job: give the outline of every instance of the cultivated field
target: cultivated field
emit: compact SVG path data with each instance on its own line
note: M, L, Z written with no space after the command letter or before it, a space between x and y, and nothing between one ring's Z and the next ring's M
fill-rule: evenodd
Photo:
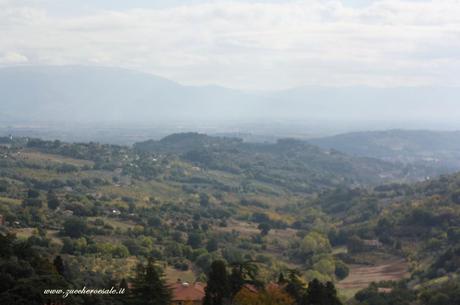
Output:
M403 259L396 259L392 260L389 260L375 266L350 265L350 273L348 277L338 283L337 286L339 289L350 290L359 290L367 287L370 283L374 282L394 280L399 280L409 275L408 268L408 263Z

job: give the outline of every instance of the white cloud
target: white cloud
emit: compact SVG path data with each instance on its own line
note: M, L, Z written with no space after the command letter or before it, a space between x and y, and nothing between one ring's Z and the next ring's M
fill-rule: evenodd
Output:
M0 64L14 65L26 63L28 62L28 58L25 56L21 54L14 52L8 52L3 55L0 55Z
M309 1L271 3L217 2L185 5L161 9L136 9L120 11L97 11L67 18L48 13L45 7L33 7L16 6L7 1L3 8L0 0L0 50L17 50L28 55L31 63L48 64L100 64L126 67L150 72L191 84L216 83L232 87L249 88L276 88L311 84L330 85L363 85L386 86L423 85L459 85L457 75L460 70L460 0L440 0L417 2L405 0L382 0L365 7L347 7L340 1Z

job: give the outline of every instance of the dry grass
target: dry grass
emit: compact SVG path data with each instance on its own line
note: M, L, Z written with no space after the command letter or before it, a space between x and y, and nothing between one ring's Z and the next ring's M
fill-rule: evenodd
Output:
M93 166L94 162L86 160L76 159L58 155L44 153L33 151L22 151L20 155L19 155L21 159L26 160L43 162L69 164L77 166L86 166L84 165Z
M47 230L47 238L50 238L52 242L57 243L55 244L61 245L63 244L62 240L59 235L59 231L57 230Z
M5 204L9 206L12 205L19 205L23 202L21 200L12 198L4 197L0 197L0 204Z
M26 239L33 235L36 231L36 229L34 228L19 228L17 229L13 229L12 231L15 235L16 233L17 238L24 239Z
M260 233L260 230L258 229L256 224L251 222L234 220L229 220L226 227L215 227L214 230L224 232L232 232L234 231L239 232L240 235L246 237L253 235L256 235Z
M193 271L191 270L185 271L181 271L174 268L168 266L165 270L165 277L168 283L175 283L179 278L183 281L187 281L187 282L191 283L195 282L196 277Z

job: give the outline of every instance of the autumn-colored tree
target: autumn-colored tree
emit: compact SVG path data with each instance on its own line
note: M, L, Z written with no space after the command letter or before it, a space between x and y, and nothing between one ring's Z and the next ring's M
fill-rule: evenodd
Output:
M278 286L276 285L269 285L266 290L265 293L265 303L263 304L272 305L293 305L295 304L295 300L287 293Z
M294 305L295 301L289 294L284 291L277 285L269 285L265 290L257 291L243 287L236 295L234 300L234 304L239 305Z
M233 304L238 305L262 305L264 304L260 298L260 294L251 290L246 287L242 287L239 291L235 296L233 300Z

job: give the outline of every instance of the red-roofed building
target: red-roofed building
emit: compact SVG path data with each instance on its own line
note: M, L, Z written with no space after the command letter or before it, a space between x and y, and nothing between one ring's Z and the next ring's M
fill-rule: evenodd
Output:
M259 289L255 286L251 284L244 284L242 288L243 289L245 289L249 291L250 292L257 294L259 291Z
M205 284L197 282L193 284L188 283L180 281L170 286L173 292L172 305L201 305L205 296Z

